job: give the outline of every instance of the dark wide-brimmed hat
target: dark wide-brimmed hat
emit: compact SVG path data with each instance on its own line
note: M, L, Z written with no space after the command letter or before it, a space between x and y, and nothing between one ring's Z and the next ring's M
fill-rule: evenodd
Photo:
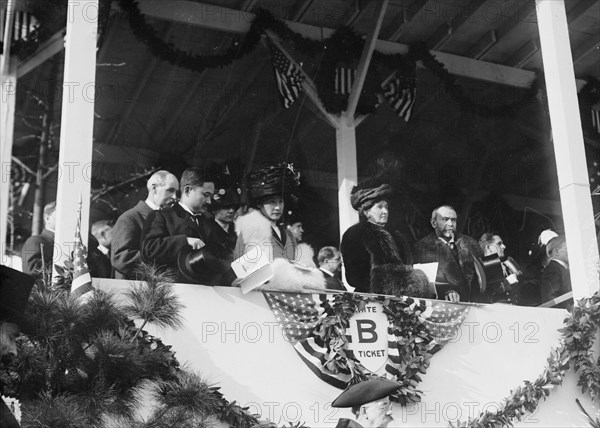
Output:
M351 192L350 199L352 207L357 211L366 204L388 198L393 192L392 187L388 184L382 184L376 187L372 187L354 186Z
M200 249L194 250L189 246L185 246L179 253L177 257L177 265L180 272L186 279L194 283L200 283L208 277L218 274L222 274L229 270L230 266L230 262L228 262L223 248L213 244L208 244Z
M6 266L0 265L0 320L17 324L23 332L28 333L33 331L32 321L25 315L25 309L32 289L34 285L34 281L33 277Z
M240 198L241 190L235 186L230 188L222 188L216 189L214 193L211 197L211 204L208 208L214 211L218 209L232 207L236 209L240 206L241 202Z
M331 407L347 408L359 406L378 400L385 398L402 387L400 383L389 380L380 378L370 379L348 387L331 403Z
M251 199L254 200L267 196L277 195L282 196L296 191L299 187L300 173L293 168L293 164L283 163L267 167L251 172L248 176L248 181Z

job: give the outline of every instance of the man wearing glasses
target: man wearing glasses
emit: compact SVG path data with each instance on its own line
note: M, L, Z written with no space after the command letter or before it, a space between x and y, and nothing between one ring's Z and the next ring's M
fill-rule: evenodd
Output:
M335 428L352 428L387 427L389 423L393 420L392 413L392 404L389 398L390 395L401 387L399 383L380 378L367 380L349 387L336 398L332 403L332 407L350 408L355 417L356 421L346 418L340 418Z

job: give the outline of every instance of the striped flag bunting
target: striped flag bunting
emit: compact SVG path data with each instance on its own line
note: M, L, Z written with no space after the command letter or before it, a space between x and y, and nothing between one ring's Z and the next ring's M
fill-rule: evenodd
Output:
M596 108L592 108L591 110L592 124L593 128L600 134L600 111Z
M299 68L291 61L287 57L276 45L269 40L268 45L272 55L272 63L278 90L282 98L283 104L285 108L290 108L293 103L298 99L302 89L302 85L304 78Z
M412 114L412 110L416 99L416 89L415 80L397 77L395 77L382 84L383 96L398 116L402 118L407 122L409 121Z
M356 75L356 70L349 67L342 66L338 66L335 70L334 87L334 93L341 95L349 95L351 92L353 83L355 79Z
M89 272L87 262L87 250L82 241L80 228L81 216L81 210L78 210L78 216L74 241L73 262L74 271L71 292L76 297L80 297L93 290L90 273Z
M332 386L346 388L353 377L351 371L341 369L334 373L327 368L328 350L325 343L318 335L314 334L315 328L323 318L333 315L333 307L337 294L302 294L271 292L264 292L266 300L283 332L285 340L291 344L301 359L315 375ZM428 352L432 354L438 351L456 335L468 313L469 307L448 302L423 300L406 297L401 299L420 320L431 337ZM401 363L399 345L403 339L390 323L387 328L387 361L385 369L387 375L396 376L400 373L399 363ZM349 342L352 340L347 330L346 335ZM354 356L348 349L347 354Z

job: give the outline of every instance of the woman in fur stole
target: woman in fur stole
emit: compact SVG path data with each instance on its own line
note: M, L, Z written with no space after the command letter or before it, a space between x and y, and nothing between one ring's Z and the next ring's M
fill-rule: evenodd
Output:
M344 233L341 244L341 249L346 270L346 278L349 284L354 287L356 292L363 292L401 296L424 297L432 297L428 280L424 272L411 268L412 258L409 246L397 231L391 230L387 227L389 212L388 201L392 193L392 187L387 184L382 184L373 187L355 186L351 193L351 205L359 214L359 223L352 226Z
M295 189L299 183L299 175L290 164L283 163L253 172L248 176L250 189L251 205L250 211L236 219L236 231L238 235L235 252L236 256L249 254L248 258L243 261L251 269L253 264L262 263L265 259L270 263L273 270L273 277L261 289L299 292L309 289L325 289L325 280L314 264L312 248L305 244L299 244L288 229L279 224L284 211L283 191Z

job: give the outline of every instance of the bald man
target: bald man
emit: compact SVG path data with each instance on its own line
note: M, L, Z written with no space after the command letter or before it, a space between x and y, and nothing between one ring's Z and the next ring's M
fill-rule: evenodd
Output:
M135 272L141 261L141 256L140 252L142 231L146 217L153 211L163 209L170 206L176 202L176 192L179 186L179 181L173 174L165 170L161 170L154 173L147 181L148 196L145 201L139 201L137 205L124 213L119 217L112 230L111 259L115 272L115 279L136 279Z

